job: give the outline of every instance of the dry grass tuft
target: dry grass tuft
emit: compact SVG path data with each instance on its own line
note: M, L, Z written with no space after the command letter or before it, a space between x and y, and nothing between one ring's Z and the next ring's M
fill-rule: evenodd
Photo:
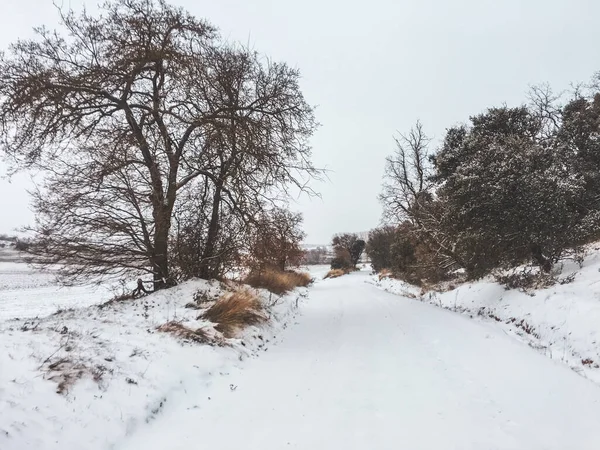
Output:
M324 279L331 278L336 278L345 275L347 272L342 269L332 269L325 275Z
M90 370L87 366L79 362L76 362L68 358L60 358L46 367L46 379L53 381L57 383L57 388L56 392L59 394L67 394L76 381L83 377Z
M294 282L296 287L305 287L309 285L312 281L311 277L308 273L304 272L289 271L284 273Z
M185 326L178 322L170 321L158 327L158 331L159 331L171 334L183 340L188 341L199 343L209 343L211 340L209 336L205 330L201 329L193 330Z
M382 269L379 273L378 277L380 281L385 278L391 278L392 276L392 272L388 269Z
M267 316L264 313L264 307L257 296L247 289L242 289L225 294L200 317L217 324L215 328L222 333L226 337L234 337L237 331L246 326L253 325L257 325L267 320Z
M244 283L256 288L264 288L275 294L282 295L292 290L297 287L301 287L308 286L312 280L309 274L304 272L286 271L266 270L262 272L252 272L244 279Z
M85 376L91 377L96 383L101 384L105 373L113 371L102 365L91 366L89 363L82 360L76 360L69 357L57 358L54 362L46 365L44 369L46 379L57 383L56 393L63 395L67 395L72 387L77 381Z

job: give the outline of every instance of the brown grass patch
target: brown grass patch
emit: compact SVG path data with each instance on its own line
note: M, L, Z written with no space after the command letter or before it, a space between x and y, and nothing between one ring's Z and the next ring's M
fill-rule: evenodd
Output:
M91 366L88 363L81 360L76 360L65 357L56 360L45 367L44 371L48 380L56 382L57 386L56 393L63 395L68 394L73 385L79 380L85 376L91 377L94 381L100 385L106 372L112 373L113 370L101 365Z
M347 272L342 269L332 269L325 275L324 279L332 278L336 278L346 274Z
M244 283L256 288L264 288L275 294L282 295L292 290L297 287L301 287L308 286L312 280L309 274L304 272L287 271L283 272L274 270L267 270L260 272L252 272L244 279Z
M268 319L264 313L264 307L257 296L247 289L241 289L236 291L225 294L200 317L216 324L215 328L222 333L226 337L234 337L238 330L250 325L258 325Z
M388 269L382 269L379 273L378 277L380 281L385 278L391 278L392 276L392 272Z
M193 330L185 326L178 322L170 321L158 327L158 331L167 333L171 334L176 337L184 340L193 342L198 343L210 343L210 338L205 330L201 329Z
M89 371L88 367L81 363L73 361L67 358L62 358L48 365L46 370L47 376L46 378L57 383L57 388L56 392L59 394L67 394L70 388L74 385L76 381L83 377L84 374Z

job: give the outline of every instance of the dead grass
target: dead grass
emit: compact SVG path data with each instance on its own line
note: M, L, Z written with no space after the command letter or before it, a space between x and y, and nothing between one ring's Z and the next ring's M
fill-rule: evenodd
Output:
M210 337L205 330L201 329L193 330L185 326L178 322L170 321L158 327L158 331L159 331L171 334L174 336L183 340L202 344L211 342Z
M200 317L216 324L215 328L222 333L226 337L234 337L237 331L249 325L257 325L267 320L267 316L264 313L264 307L257 296L247 289L239 289L239 290L225 294Z
M88 362L76 358L66 357L62 357L44 366L45 379L58 383L56 393L63 395L67 395L76 382L85 376L92 378L101 387L105 373L112 373L112 370L102 365L92 365Z
M347 272L342 269L332 269L325 275L324 279L332 278L336 278L345 275Z
M392 273L389 269L382 269L379 273L378 277L380 281L385 278L391 278L393 274Z
M301 287L308 286L312 280L309 274L304 272L287 271L283 272L274 270L267 270L260 272L251 272L242 282L256 288L264 288L275 294L282 295L292 290L297 287Z
M83 377L87 373L91 373L88 367L82 363L74 361L69 358L60 358L46 367L46 379L53 381L57 383L57 388L56 392L59 394L67 394L76 381Z

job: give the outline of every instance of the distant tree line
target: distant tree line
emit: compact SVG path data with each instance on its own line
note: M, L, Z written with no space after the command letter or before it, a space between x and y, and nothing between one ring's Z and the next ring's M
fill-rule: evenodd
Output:
M310 249L304 251L302 262L303 264L312 265L316 265L329 264L331 260L331 252L326 248L328 247L320 246L319 247Z
M554 94L549 86L533 87L526 104L516 107L493 107L469 118L469 122L448 129L440 145L434 150L419 121L408 133L396 137L396 150L386 161L385 180L380 198L384 207L385 226L371 230L366 249L376 270L388 269L398 276L418 284L424 281L433 282L450 278L459 270L472 279L490 274L496 269L510 268L523 264L535 264L543 272L549 272L561 257L578 255L583 245L600 238L600 74L589 85L579 87L566 96Z

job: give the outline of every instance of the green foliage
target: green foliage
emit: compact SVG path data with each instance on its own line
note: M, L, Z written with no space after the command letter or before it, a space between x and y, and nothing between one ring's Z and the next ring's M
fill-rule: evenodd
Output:
M533 255L542 266L557 258L567 249L576 245L581 239L576 230L583 216L579 204L585 193L583 177L571 171L565 161L565 152L559 147L539 141L539 121L523 107L517 108L495 108L472 119L472 128L461 128L461 139L448 141L436 156L437 179L440 184L437 195L445 207L440 225L453 237L455 247L467 264L467 268L474 277L485 274L495 267L515 266Z
M400 226L376 229L371 232L367 248L375 270L390 269L406 278L421 278L424 272L428 278L442 279L458 268L464 268L470 277L475 278L491 273L493 269L514 267L531 261L547 274L561 256L578 252L582 245L600 238L600 73L587 96L579 90L562 106L549 87L534 87L530 94L531 104L512 108L505 106L490 109L471 117L469 123L449 128L437 153L428 153L428 141L419 122L398 144L396 153L387 159L386 174L382 196L386 219L394 221Z

